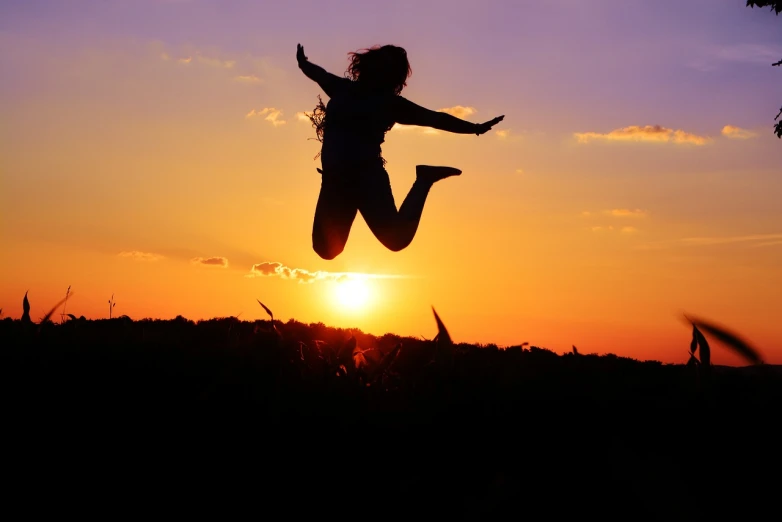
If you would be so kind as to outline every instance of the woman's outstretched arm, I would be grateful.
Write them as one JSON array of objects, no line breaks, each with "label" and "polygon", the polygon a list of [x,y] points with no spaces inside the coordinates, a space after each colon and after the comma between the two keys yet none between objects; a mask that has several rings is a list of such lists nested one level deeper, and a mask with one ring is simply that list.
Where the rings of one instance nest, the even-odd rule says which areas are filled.
[{"label": "woman's outstretched arm", "polygon": [[394,116],[395,122],[405,125],[413,125],[424,126],[459,134],[474,134],[479,135],[483,134],[505,118],[501,116],[484,123],[478,124],[466,121],[444,112],[434,111],[418,105],[400,96],[396,98],[395,114]]},{"label": "woman's outstretched arm", "polygon": [[304,54],[302,45],[297,43],[297,52],[296,56],[299,67],[306,76],[319,84],[324,93],[331,98],[339,87],[340,84],[348,80],[339,77],[327,71],[321,67],[308,61],[307,57]]}]

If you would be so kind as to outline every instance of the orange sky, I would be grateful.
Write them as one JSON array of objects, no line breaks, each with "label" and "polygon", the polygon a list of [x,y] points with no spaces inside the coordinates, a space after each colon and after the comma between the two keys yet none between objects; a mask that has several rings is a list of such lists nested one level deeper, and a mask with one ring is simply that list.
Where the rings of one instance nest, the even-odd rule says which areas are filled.
[{"label": "orange sky", "polygon": [[[506,345],[527,342],[562,352],[575,344],[579,350],[674,362],[686,362],[690,331],[679,319],[684,311],[734,328],[758,346],[767,361],[782,364],[782,204],[782,143],[770,132],[782,77],[765,56],[782,57],[782,18],[722,1],[710,17],[628,5],[620,13],[600,0],[589,10],[563,2],[541,7],[489,1],[487,15],[466,3],[450,14],[491,40],[440,45],[453,37],[451,25],[416,31],[438,19],[437,9],[421,11],[416,21],[390,15],[375,27],[376,12],[347,10],[328,31],[309,18],[298,28],[295,8],[268,13],[242,2],[222,11],[215,2],[148,2],[103,6],[89,2],[77,24],[57,8],[44,15],[3,6],[0,34],[0,234],[0,305],[4,316],[20,317],[23,293],[28,290],[34,318],[41,316],[72,287],[68,312],[93,318],[107,317],[109,296],[115,294],[115,314],[143,317],[196,319],[239,314],[246,320],[267,317],[255,299],[259,297],[280,318],[358,328],[371,333],[434,336],[433,304],[456,341]],[[415,164],[454,165],[464,172],[433,187],[415,240],[401,253],[386,251],[358,217],[344,252],[333,261],[323,261],[311,250],[310,233],[319,184],[313,128],[298,114],[313,108],[320,90],[297,70],[295,44],[301,42],[311,60],[341,75],[348,51],[382,42],[406,46],[414,72],[403,95],[431,109],[450,109],[475,122],[506,114],[496,132],[479,137],[426,132],[418,127],[391,130],[383,147],[397,202],[413,183]],[[340,274],[364,274],[370,299],[362,310],[349,309],[335,298]],[[742,362],[716,347],[712,358],[717,365]],[[527,32],[507,21],[515,16],[526,21]],[[621,15],[629,27],[608,23]]]}]

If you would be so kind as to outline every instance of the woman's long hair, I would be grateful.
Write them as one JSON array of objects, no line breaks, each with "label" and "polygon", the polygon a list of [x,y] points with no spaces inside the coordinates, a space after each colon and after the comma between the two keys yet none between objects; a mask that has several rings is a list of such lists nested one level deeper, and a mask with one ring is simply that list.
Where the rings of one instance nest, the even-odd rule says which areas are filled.
[{"label": "woman's long hair", "polygon": [[[412,73],[405,49],[394,45],[384,45],[349,53],[350,63],[345,74],[350,79],[357,82],[370,91],[387,92],[398,96],[406,85],[406,80]],[[326,121],[326,108],[320,96],[318,96],[318,103],[312,113],[307,115],[315,128],[318,141],[322,142]]]},{"label": "woman's long hair", "polygon": [[405,49],[394,45],[384,45],[349,53],[350,61],[346,74],[351,79],[360,83],[371,90],[391,92],[396,95],[400,94],[402,90],[406,85],[406,80],[412,73]]}]

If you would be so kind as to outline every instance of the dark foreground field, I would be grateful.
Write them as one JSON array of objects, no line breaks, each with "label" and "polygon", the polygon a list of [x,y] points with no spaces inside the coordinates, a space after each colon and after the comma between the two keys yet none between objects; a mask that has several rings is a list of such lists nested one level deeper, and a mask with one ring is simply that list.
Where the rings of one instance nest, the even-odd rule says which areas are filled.
[{"label": "dark foreground field", "polygon": [[377,338],[357,332],[299,323],[243,322],[229,318],[196,323],[180,318],[170,321],[116,319],[39,325],[9,320],[0,321],[0,373],[3,400],[5,499],[22,503],[29,514],[48,509],[115,516],[139,511],[160,515],[207,514],[206,506],[218,503],[221,519],[238,510],[251,516],[274,519],[318,516],[340,519],[426,518],[555,520],[592,517],[627,520],[778,519],[779,509],[782,377],[776,367],[714,368],[711,382],[706,382],[696,367],[644,362],[608,355],[557,354],[536,347],[480,347],[391,336]]}]

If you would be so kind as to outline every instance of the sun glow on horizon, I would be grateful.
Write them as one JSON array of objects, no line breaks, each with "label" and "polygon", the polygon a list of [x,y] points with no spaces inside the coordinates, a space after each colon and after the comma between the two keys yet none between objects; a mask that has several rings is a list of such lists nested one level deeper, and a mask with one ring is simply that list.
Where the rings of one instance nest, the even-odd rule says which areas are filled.
[{"label": "sun glow on horizon", "polygon": [[338,282],[335,289],[335,298],[338,304],[346,310],[353,311],[362,311],[371,300],[371,291],[368,282],[365,278],[348,278],[350,279]]}]

